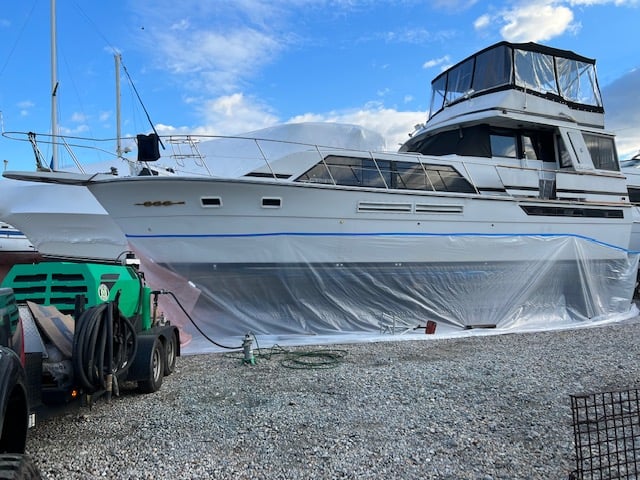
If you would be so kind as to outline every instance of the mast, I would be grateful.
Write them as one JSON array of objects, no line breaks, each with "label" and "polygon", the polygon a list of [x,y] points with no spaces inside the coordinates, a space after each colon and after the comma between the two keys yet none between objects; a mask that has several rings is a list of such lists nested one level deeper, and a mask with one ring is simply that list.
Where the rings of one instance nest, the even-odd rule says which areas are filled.
[{"label": "mast", "polygon": [[116,93],[116,133],[117,137],[116,152],[118,158],[122,158],[121,131],[121,122],[120,101],[121,97],[120,90],[120,70],[121,56],[118,52],[114,55],[115,59],[115,71],[116,79],[115,77]]},{"label": "mast", "polygon": [[57,138],[58,134],[57,115],[57,90],[58,86],[57,73],[57,59],[56,36],[56,0],[51,0],[51,10],[50,17],[51,27],[51,93],[51,115],[52,155],[51,170],[57,170],[58,166],[58,151]]}]

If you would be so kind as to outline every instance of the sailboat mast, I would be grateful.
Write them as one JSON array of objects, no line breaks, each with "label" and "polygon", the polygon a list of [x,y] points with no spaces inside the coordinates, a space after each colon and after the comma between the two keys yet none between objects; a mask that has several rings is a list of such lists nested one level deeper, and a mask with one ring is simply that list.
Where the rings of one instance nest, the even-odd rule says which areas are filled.
[{"label": "sailboat mast", "polygon": [[115,55],[115,71],[116,79],[115,77],[116,93],[116,130],[117,140],[116,149],[117,157],[120,158],[122,157],[121,133],[121,122],[120,101],[121,97],[120,90],[120,70],[121,56],[118,52]]},{"label": "sailboat mast", "polygon": [[51,117],[52,153],[51,170],[57,170],[58,166],[58,144],[57,105],[57,90],[58,86],[57,73],[56,22],[56,0],[51,0],[51,57],[51,89],[52,93],[51,98]]}]

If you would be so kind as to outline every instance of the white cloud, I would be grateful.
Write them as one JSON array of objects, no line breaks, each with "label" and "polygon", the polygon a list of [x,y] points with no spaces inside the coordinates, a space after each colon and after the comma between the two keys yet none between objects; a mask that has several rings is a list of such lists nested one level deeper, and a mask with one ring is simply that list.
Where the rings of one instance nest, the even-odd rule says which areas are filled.
[{"label": "white cloud", "polygon": [[429,60],[424,63],[423,62],[422,68],[425,69],[432,68],[436,66],[442,65],[450,63],[450,58],[447,54],[443,57]]},{"label": "white cloud", "polygon": [[168,69],[175,74],[200,74],[193,86],[215,92],[235,90],[244,79],[269,62],[281,47],[278,42],[267,34],[250,28],[242,28],[233,31],[223,32],[192,30],[176,35],[165,32],[158,35],[158,41],[161,46]]},{"label": "white cloud", "polygon": [[259,129],[276,124],[280,121],[271,111],[269,107],[253,99],[245,97],[243,93],[233,93],[235,94],[221,96],[201,103],[198,107],[198,112],[203,120],[201,126],[197,127],[182,126],[178,127],[166,125],[157,126],[159,132],[166,134],[177,133],[186,133],[208,135],[233,135]]},{"label": "white cloud", "polygon": [[474,27],[477,31],[478,30],[485,28],[489,26],[491,21],[491,16],[488,14],[483,14],[474,21]]},{"label": "white cloud", "polygon": [[548,40],[563,33],[572,27],[573,13],[569,8],[562,6],[532,4],[523,8],[515,9],[505,13],[503,17],[507,24],[501,29],[501,33],[504,38],[509,41],[519,42],[532,41],[541,41]]},{"label": "white cloud", "polygon": [[509,9],[503,10],[495,15],[485,14],[479,17],[474,23],[475,30],[482,30],[495,25],[502,25],[499,31],[505,40],[514,42],[545,41],[560,35],[567,31],[579,29],[579,25],[573,23],[574,15],[571,9],[565,6],[555,3],[550,0],[539,0],[525,4],[520,4]]},{"label": "white cloud", "polygon": [[21,101],[17,103],[18,109],[19,107],[19,116],[22,117],[26,117],[30,115],[31,111],[35,105],[32,101],[28,100],[24,100],[26,101]]},{"label": "white cloud", "polygon": [[77,123],[87,122],[87,117],[85,114],[78,112],[73,112],[71,116],[71,121]]},{"label": "white cloud", "polygon": [[72,135],[78,135],[90,131],[90,127],[84,123],[82,123],[72,128],[67,127],[63,125],[59,125],[59,134],[69,136]]}]

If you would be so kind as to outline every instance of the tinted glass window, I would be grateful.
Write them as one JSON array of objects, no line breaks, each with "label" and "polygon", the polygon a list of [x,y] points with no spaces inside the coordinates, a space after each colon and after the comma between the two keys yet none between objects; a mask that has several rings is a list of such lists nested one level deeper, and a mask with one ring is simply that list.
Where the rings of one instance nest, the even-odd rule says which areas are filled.
[{"label": "tinted glass window", "polygon": [[296,181],[314,183],[333,183],[333,179],[337,185],[414,190],[440,191],[466,193],[476,193],[473,187],[454,167],[447,165],[430,165],[417,163],[385,160],[332,156],[327,156],[324,163],[319,163],[300,176]]},{"label": "tinted glass window", "polygon": [[517,158],[517,144],[515,135],[511,134],[501,134],[491,133],[490,139],[492,155],[495,156]]},{"label": "tinted glass window", "polygon": [[619,171],[619,166],[613,138],[584,133],[583,136],[593,162],[595,168],[604,170]]}]

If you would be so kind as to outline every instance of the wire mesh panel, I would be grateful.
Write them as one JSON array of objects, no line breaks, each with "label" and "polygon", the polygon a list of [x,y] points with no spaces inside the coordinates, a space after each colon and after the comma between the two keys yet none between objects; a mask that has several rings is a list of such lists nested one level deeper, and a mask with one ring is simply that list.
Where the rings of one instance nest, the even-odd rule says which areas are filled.
[{"label": "wire mesh panel", "polygon": [[589,394],[572,395],[571,400],[576,456],[576,469],[570,478],[578,480],[585,479],[607,480],[612,479],[638,479],[638,465],[640,461],[640,401],[638,389]]}]

